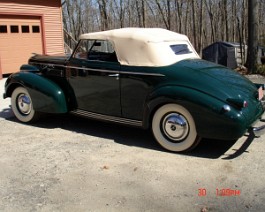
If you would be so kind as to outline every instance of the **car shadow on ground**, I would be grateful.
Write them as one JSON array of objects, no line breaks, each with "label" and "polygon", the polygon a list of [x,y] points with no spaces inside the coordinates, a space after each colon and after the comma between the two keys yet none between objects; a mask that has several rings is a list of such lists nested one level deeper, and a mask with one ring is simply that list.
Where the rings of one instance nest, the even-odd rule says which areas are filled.
[{"label": "car shadow on ground", "polygon": [[[49,114],[42,118],[37,122],[30,125],[35,127],[51,129],[58,128],[101,138],[110,139],[117,143],[123,145],[132,146],[166,152],[170,154],[178,154],[164,150],[155,140],[150,130],[144,130],[137,128],[120,125],[111,123],[107,123],[88,119],[72,115],[53,115]],[[253,140],[254,136],[249,136],[243,144],[239,149],[233,149],[234,153],[230,155],[224,155],[236,142],[236,140],[232,141],[215,140],[207,139],[203,139],[200,143],[195,149],[190,152],[181,153],[181,154],[196,157],[215,159],[220,158],[228,160],[233,159],[239,156],[244,153]],[[6,109],[0,112],[0,117],[5,119],[9,121],[17,122],[18,124],[22,124],[13,116],[11,109]]]},{"label": "car shadow on ground", "polygon": [[0,118],[7,119],[12,118],[14,115],[12,110],[10,109],[12,108],[6,108],[1,111],[0,112]]}]

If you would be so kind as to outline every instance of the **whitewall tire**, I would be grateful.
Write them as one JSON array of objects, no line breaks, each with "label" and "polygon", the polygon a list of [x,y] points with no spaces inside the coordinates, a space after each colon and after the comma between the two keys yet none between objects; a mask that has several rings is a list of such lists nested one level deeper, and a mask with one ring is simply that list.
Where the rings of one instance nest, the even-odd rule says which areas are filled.
[{"label": "whitewall tire", "polygon": [[177,104],[166,104],[158,109],[155,113],[152,120],[152,130],[155,138],[160,145],[164,148],[170,151],[179,152],[190,150],[196,147],[199,143],[200,139],[197,134],[195,123],[193,118],[189,111],[182,106]]},{"label": "whitewall tire", "polygon": [[11,105],[13,112],[17,119],[21,121],[26,123],[28,122],[32,122],[39,118],[39,114],[34,110],[33,103],[29,93],[28,92],[24,87],[17,87],[13,92],[11,96]]}]

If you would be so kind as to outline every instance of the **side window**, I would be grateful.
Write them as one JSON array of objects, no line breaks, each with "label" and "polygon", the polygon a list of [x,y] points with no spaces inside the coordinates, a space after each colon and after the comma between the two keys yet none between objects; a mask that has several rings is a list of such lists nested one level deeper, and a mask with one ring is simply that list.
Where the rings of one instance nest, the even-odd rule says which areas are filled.
[{"label": "side window", "polygon": [[75,58],[86,59],[86,60],[97,61],[101,61],[118,62],[116,55],[116,54],[112,45],[111,42],[104,40],[82,40],[79,45],[74,55]]}]

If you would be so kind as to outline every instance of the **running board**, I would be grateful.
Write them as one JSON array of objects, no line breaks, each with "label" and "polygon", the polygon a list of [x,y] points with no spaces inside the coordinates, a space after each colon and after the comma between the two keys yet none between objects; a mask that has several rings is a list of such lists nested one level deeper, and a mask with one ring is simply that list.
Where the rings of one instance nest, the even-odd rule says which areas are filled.
[{"label": "running board", "polygon": [[118,123],[123,124],[130,125],[138,127],[142,127],[142,121],[135,120],[123,118],[111,116],[105,115],[89,112],[82,110],[76,110],[69,112],[72,114],[77,115],[88,118],[99,120],[105,121]]}]

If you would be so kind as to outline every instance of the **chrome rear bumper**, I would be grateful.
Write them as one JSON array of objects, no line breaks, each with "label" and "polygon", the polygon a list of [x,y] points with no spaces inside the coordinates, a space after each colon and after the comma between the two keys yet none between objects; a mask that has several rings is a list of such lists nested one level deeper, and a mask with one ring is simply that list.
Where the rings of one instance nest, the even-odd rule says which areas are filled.
[{"label": "chrome rear bumper", "polygon": [[259,127],[254,127],[253,126],[252,131],[256,137],[260,137],[261,135],[265,134],[265,125],[263,125]]},{"label": "chrome rear bumper", "polygon": [[265,118],[261,118],[258,122],[255,123],[255,126],[252,126],[249,130],[249,132],[252,132],[256,137],[260,137],[261,135],[265,134],[265,124],[262,123],[265,123]]},{"label": "chrome rear bumper", "polygon": [[[248,131],[251,133],[253,133],[255,137],[259,137],[264,134],[265,134],[265,113],[263,113],[263,114],[259,121],[255,122],[254,125],[255,126],[250,127]],[[265,110],[265,95],[264,95],[263,96],[260,101],[264,110]],[[261,84],[262,90],[263,90],[263,94],[264,94],[264,92],[265,88],[265,84]]]},{"label": "chrome rear bumper", "polygon": [[264,97],[261,101],[261,103],[264,110],[265,108],[265,102]]}]

